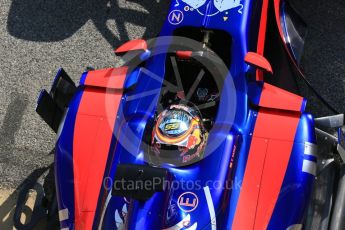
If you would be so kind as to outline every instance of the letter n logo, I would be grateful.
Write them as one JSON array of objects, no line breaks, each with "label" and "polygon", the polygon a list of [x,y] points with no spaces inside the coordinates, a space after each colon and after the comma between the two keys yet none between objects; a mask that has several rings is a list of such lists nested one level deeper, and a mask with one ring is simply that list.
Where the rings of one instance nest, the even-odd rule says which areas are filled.
[{"label": "letter n logo", "polygon": [[184,17],[183,12],[179,10],[174,10],[170,12],[168,17],[169,23],[173,25],[177,25],[181,23],[183,21]]}]

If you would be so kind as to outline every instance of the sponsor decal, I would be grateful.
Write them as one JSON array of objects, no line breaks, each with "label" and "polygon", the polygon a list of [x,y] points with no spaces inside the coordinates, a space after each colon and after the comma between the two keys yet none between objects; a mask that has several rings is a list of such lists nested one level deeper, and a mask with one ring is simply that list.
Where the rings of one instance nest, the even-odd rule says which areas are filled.
[{"label": "sponsor decal", "polygon": [[199,202],[198,198],[196,194],[192,192],[185,192],[180,195],[178,199],[178,206],[182,211],[186,212],[190,212],[194,211],[197,207]]},{"label": "sponsor decal", "polygon": [[170,24],[174,25],[178,25],[179,24],[183,21],[184,17],[184,15],[182,11],[178,10],[174,10],[170,12],[168,16],[168,20]]},{"label": "sponsor decal", "polygon": [[165,128],[164,126],[165,131],[176,130],[180,127],[178,122],[174,122],[176,123],[171,123],[165,124]]}]

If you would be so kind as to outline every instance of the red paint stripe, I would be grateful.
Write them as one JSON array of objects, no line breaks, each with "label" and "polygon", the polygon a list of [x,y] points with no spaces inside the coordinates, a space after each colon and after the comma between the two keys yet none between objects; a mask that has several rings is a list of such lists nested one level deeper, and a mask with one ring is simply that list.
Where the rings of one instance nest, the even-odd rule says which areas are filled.
[{"label": "red paint stripe", "polygon": [[122,91],[99,89],[101,88],[86,88],[82,96],[76,119],[74,135],[73,150],[74,187],[75,193],[75,229],[91,229],[96,209],[99,193],[101,186],[113,132],[113,129],[119,105],[122,95]]},{"label": "red paint stripe", "polygon": [[283,111],[276,110],[272,110],[261,108],[258,114],[257,120],[255,125],[254,134],[255,137],[259,137],[269,139],[283,140],[290,141],[294,141],[294,136],[295,138],[296,131],[300,116],[300,113],[287,112]]},{"label": "red paint stripe", "polygon": [[237,230],[244,230],[253,229],[255,221],[255,214],[257,205],[257,201],[259,196],[260,187],[259,187],[261,179],[265,157],[266,150],[267,146],[267,140],[262,138],[258,138],[254,137],[250,148],[244,179],[242,184],[240,196],[238,202],[236,211],[232,227],[232,229]]},{"label": "red paint stripe", "polygon": [[266,154],[266,158],[261,182],[260,191],[256,213],[254,229],[260,230],[267,229],[269,223],[276,203],[278,198],[285,175],[290,156],[292,150],[293,142],[289,141],[284,141],[274,140],[270,139],[268,144],[268,148]]},{"label": "red paint stripe", "polygon": [[269,0],[263,0],[262,5],[261,16],[260,21],[258,38],[257,49],[257,53],[263,55],[264,53],[265,41],[267,24],[268,8],[268,6]]},{"label": "red paint stripe", "polygon": [[249,229],[265,229],[268,225],[276,203],[286,171],[293,145],[293,142],[300,117],[300,113],[289,113],[282,111],[272,111],[265,109],[260,109],[253,134],[253,139],[250,149],[244,177],[232,228],[236,230]]},{"label": "red paint stripe", "polygon": [[303,97],[297,95],[267,83],[264,83],[262,91],[260,98],[259,106],[269,108],[280,109],[284,110],[297,111],[297,112],[301,111],[302,106],[303,102]]},{"label": "red paint stripe", "polygon": [[123,67],[115,68],[111,68],[99,70],[89,71],[87,75],[85,80],[84,85],[91,86],[106,88],[111,89],[122,89],[125,81],[128,69],[127,65]]},{"label": "red paint stripe", "polygon": [[[262,5],[261,15],[259,29],[258,38],[257,49],[257,53],[261,55],[265,54],[264,53],[265,43],[266,34],[267,22],[268,10],[268,6],[269,0],[263,0]],[[256,73],[256,80],[258,81],[262,81],[263,79],[263,71],[261,70],[257,70]]]}]

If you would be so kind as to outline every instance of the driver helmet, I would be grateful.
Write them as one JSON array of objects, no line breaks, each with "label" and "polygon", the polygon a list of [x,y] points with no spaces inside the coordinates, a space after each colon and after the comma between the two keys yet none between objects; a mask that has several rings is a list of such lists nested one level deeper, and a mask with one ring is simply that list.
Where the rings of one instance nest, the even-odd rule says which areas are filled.
[{"label": "driver helmet", "polygon": [[151,151],[154,156],[158,158],[160,162],[178,165],[185,165],[190,164],[202,159],[205,146],[207,140],[208,134],[204,127],[200,113],[195,106],[191,106],[184,104],[173,104],[159,114],[156,118],[152,133]]}]

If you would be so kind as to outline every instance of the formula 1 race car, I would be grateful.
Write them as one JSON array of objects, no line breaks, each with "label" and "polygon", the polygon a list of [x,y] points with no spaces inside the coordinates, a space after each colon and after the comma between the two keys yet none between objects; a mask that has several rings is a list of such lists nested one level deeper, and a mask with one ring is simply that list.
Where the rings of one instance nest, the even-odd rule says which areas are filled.
[{"label": "formula 1 race car", "polygon": [[[98,70],[90,69],[83,73],[77,86],[63,69],[59,69],[49,92],[43,90],[39,97],[36,111],[58,135],[55,151],[55,185],[44,191],[48,216],[59,216],[55,227],[63,229],[213,229],[345,229],[345,184],[343,162],[345,158],[345,139],[341,128],[344,124],[344,115],[337,112],[318,94],[324,104],[334,111],[335,115],[315,119],[305,111],[307,100],[299,95],[296,79],[303,79],[311,87],[300,69],[299,64],[303,50],[306,25],[288,1],[272,0],[172,0],[163,29],[157,39],[129,41],[115,50],[116,55],[121,55],[126,64],[121,67]],[[26,228],[15,220],[17,229]]]}]

